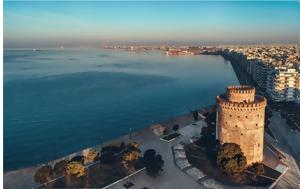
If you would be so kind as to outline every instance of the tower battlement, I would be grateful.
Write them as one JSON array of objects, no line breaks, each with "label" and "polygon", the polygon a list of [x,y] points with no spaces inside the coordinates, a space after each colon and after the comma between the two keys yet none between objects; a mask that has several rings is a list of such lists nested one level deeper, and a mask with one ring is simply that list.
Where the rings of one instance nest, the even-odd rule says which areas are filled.
[{"label": "tower battlement", "polygon": [[245,85],[238,85],[234,86],[229,86],[227,87],[227,91],[234,93],[251,94],[249,93],[254,94],[255,94],[255,88],[251,86]]},{"label": "tower battlement", "polygon": [[221,106],[225,109],[232,109],[234,108],[241,111],[250,111],[266,107],[266,102],[267,104],[266,98],[259,96],[255,96],[254,101],[247,102],[247,101],[238,102],[234,101],[230,101],[227,99],[220,97],[222,96],[217,96],[216,99],[220,107]]},{"label": "tower battlement", "polygon": [[250,86],[242,85],[240,86],[231,86],[227,87],[227,96],[229,101],[236,102],[251,102],[255,100],[255,88]]}]

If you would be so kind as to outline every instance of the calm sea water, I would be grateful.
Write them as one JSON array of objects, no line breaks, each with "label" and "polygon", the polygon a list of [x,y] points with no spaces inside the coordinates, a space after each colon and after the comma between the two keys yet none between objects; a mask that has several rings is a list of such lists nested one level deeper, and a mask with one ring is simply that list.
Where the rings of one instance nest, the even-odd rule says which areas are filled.
[{"label": "calm sea water", "polygon": [[232,84],[239,84],[230,63],[219,56],[202,55],[198,56],[166,56],[161,52],[151,52],[134,54],[125,51],[95,50],[47,50],[34,52],[29,50],[4,50],[4,169],[9,170],[43,163],[96,144],[126,134],[130,127],[134,131],[177,115],[186,113],[190,110],[214,103],[216,94],[224,92],[226,86]]}]

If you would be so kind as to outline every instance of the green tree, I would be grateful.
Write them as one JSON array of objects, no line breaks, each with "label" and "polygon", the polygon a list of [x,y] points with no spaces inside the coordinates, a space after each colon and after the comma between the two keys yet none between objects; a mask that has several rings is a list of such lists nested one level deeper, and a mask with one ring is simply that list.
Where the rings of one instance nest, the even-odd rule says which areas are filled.
[{"label": "green tree", "polygon": [[219,167],[224,173],[233,175],[239,173],[243,172],[246,168],[247,163],[246,158],[243,153],[239,145],[238,145],[234,143],[224,143],[222,146],[221,144],[217,152],[217,162],[216,162]]},{"label": "green tree", "polygon": [[151,149],[148,149],[144,154],[143,158],[146,170],[148,175],[154,177],[158,175],[159,173],[159,172],[163,171],[162,167],[163,169],[164,162],[161,155],[157,154],[156,154],[155,150]]},{"label": "green tree", "polygon": [[152,157],[155,156],[156,152],[154,149],[149,149],[145,151],[143,155],[144,160],[148,160]]},{"label": "green tree", "polygon": [[53,170],[51,166],[49,165],[45,166],[44,166],[38,169],[34,176],[34,178],[35,182],[40,183],[44,183],[49,181],[53,179]]}]

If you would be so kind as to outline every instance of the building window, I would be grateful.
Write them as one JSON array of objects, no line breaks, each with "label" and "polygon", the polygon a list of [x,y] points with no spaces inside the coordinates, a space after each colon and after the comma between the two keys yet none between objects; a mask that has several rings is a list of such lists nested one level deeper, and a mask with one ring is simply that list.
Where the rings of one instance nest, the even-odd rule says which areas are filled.
[{"label": "building window", "polygon": [[260,147],[260,144],[258,144],[258,147]]},{"label": "building window", "polygon": [[234,126],[237,128],[237,125]]},{"label": "building window", "polygon": [[248,117],[249,116],[245,116],[246,120]]},{"label": "building window", "polygon": [[243,135],[243,133],[240,134]]},{"label": "building window", "polygon": [[236,116],[239,118],[240,118],[240,116]]},{"label": "building window", "polygon": [[230,116],[231,117],[232,117],[231,113]]}]

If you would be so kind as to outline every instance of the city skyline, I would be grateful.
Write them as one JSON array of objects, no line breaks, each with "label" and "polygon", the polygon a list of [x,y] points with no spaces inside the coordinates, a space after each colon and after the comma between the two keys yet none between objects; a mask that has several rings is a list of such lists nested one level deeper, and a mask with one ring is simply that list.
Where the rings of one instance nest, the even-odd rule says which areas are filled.
[{"label": "city skyline", "polygon": [[234,44],[297,43],[299,36],[299,2],[289,2],[13,2],[5,1],[4,6],[4,48],[27,47],[32,48],[36,47],[79,46],[98,46],[107,43],[160,44],[164,43],[181,44]]}]

